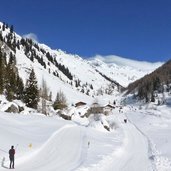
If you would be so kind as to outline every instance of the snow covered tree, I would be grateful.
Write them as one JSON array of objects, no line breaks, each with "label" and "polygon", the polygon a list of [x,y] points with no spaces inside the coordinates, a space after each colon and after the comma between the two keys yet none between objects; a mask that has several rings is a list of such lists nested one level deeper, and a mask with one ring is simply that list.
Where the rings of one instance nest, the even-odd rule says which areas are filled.
[{"label": "snow covered tree", "polygon": [[27,80],[25,89],[24,94],[24,101],[26,104],[26,106],[36,109],[37,109],[37,107],[39,99],[39,94],[37,82],[35,74],[34,69],[32,69],[28,80]]}]

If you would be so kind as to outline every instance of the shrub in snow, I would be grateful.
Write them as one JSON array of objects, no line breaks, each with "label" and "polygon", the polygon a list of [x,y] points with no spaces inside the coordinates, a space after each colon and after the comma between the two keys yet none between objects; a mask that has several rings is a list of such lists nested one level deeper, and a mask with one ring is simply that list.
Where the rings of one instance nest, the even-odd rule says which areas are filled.
[{"label": "shrub in snow", "polygon": [[84,115],[87,117],[88,117],[92,114],[98,114],[103,113],[103,107],[98,106],[94,106],[90,108],[89,108],[86,114]]},{"label": "shrub in snow", "polygon": [[55,101],[53,105],[53,106],[55,110],[59,109],[63,109],[67,107],[66,97],[65,97],[64,93],[60,90],[61,91],[57,92],[56,100]]},{"label": "shrub in snow", "polygon": [[110,128],[106,125],[104,125],[104,128],[108,131],[110,131]]}]

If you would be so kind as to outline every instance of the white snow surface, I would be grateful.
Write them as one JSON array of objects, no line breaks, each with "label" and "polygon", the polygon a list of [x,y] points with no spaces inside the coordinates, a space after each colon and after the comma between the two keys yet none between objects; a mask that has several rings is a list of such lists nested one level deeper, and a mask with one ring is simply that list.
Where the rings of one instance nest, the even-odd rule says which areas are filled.
[{"label": "white snow surface", "polygon": [[[15,162],[15,170],[18,171],[48,171],[54,171],[58,170],[63,171],[135,171],[171,171],[171,152],[170,148],[171,140],[170,132],[171,128],[170,124],[171,120],[170,114],[168,106],[159,107],[157,110],[147,109],[138,110],[138,108],[134,106],[126,106],[121,109],[117,107],[107,116],[103,116],[101,120],[95,121],[79,117],[78,114],[81,110],[75,110],[73,121],[67,121],[55,116],[48,117],[37,113],[30,113],[29,115],[15,114],[0,112],[0,133],[1,137],[0,146],[0,161],[1,163],[0,170],[6,170],[9,166],[8,151],[11,145],[14,145],[16,149]],[[108,123],[112,128],[110,132],[108,131],[102,126],[101,121]],[[128,121],[126,124],[124,121],[128,116]]]},{"label": "white snow surface", "polygon": [[137,110],[133,112],[131,111],[127,111],[126,114],[130,121],[130,122],[134,124],[136,128],[138,128],[148,140],[150,147],[149,151],[151,151],[151,159],[155,165],[155,170],[158,171],[171,171],[171,151],[170,147],[171,141],[171,133],[170,135],[171,129],[171,110],[170,105],[165,105],[163,106],[153,107],[154,109],[143,108],[142,110]]}]

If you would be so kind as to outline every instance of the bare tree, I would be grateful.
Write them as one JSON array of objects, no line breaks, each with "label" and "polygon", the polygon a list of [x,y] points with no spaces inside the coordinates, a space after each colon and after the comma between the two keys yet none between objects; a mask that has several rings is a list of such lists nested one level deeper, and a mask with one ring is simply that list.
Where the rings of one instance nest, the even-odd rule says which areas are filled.
[{"label": "bare tree", "polygon": [[41,99],[41,104],[42,108],[41,109],[43,110],[41,110],[43,114],[47,115],[47,106],[48,94],[48,90],[46,82],[43,77],[42,82],[42,88],[40,94],[42,101]]},{"label": "bare tree", "polygon": [[66,97],[62,91],[60,90],[61,91],[57,92],[56,100],[55,101],[53,105],[53,106],[55,110],[58,109],[62,109],[66,107],[67,107],[67,102]]}]

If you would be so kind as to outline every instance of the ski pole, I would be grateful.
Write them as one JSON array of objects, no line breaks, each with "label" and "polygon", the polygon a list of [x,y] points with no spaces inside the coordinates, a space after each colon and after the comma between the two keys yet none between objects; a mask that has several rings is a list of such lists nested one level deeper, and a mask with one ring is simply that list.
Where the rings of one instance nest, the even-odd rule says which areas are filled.
[{"label": "ski pole", "polygon": [[15,147],[15,151],[17,149],[18,145],[18,143]]}]

